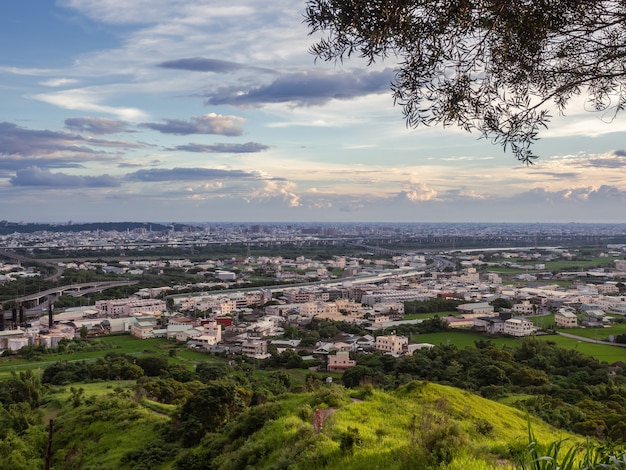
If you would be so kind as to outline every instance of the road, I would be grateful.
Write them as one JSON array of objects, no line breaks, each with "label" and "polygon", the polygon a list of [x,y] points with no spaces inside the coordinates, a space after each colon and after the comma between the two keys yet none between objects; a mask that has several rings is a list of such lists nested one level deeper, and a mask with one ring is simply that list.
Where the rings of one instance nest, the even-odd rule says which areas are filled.
[{"label": "road", "polygon": [[557,332],[558,335],[569,338],[574,339],[585,342],[614,346],[621,347],[626,347],[626,344],[614,343],[615,342],[602,341],[589,338],[562,332]]},{"label": "road", "polygon": [[51,267],[55,269],[55,273],[43,279],[48,280],[54,280],[62,276],[64,271],[64,267],[60,266],[56,262],[48,260],[36,259],[31,258],[20,255],[12,251],[4,249],[0,249],[0,257],[6,258],[23,263],[30,263],[39,264]]}]

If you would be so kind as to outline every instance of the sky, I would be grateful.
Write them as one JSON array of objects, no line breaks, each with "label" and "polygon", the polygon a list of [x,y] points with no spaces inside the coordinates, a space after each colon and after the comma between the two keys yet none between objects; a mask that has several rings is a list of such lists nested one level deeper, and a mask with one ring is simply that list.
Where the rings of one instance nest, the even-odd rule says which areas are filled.
[{"label": "sky", "polygon": [[396,64],[392,58],[370,65],[355,57],[341,63],[317,62],[309,49],[319,36],[311,36],[304,22],[305,0],[21,0],[0,3],[0,220],[35,222],[151,221],[156,222],[544,222],[623,223],[626,198],[626,115],[611,118],[586,110],[583,102],[570,105],[565,116],[556,116],[533,150],[541,156],[535,165],[525,166],[500,147],[454,127],[406,128],[401,108],[394,105],[390,88]]}]

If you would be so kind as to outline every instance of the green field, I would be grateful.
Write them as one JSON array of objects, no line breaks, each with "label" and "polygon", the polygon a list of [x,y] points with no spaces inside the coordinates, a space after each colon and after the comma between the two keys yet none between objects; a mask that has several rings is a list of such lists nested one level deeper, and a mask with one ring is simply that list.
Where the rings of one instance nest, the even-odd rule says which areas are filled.
[{"label": "green field", "polygon": [[429,343],[437,345],[453,344],[459,348],[474,347],[477,340],[490,340],[497,346],[503,346],[514,347],[519,344],[519,340],[508,337],[495,337],[491,338],[480,334],[467,331],[453,330],[444,332],[414,335],[411,338],[411,343]]},{"label": "green field", "polygon": [[585,269],[599,267],[612,267],[614,264],[614,258],[608,257],[596,257],[583,260],[564,260],[545,262],[546,270],[551,271],[572,271],[580,269]]},{"label": "green field", "polygon": [[577,328],[559,329],[558,331],[596,340],[607,341],[610,335],[617,335],[626,334],[626,323],[621,324],[616,324],[609,327],[597,328],[582,328],[584,327]]},{"label": "green field", "polygon": [[[48,366],[59,361],[93,361],[109,352],[132,355],[139,357],[153,355],[166,356],[171,364],[181,364],[191,368],[199,362],[221,360],[209,355],[188,349],[181,345],[159,338],[155,339],[139,340],[129,335],[100,338],[94,340],[101,348],[97,350],[62,353],[43,354],[30,361],[16,356],[0,358],[0,380],[9,377],[12,372],[31,370],[39,374]],[[410,343],[453,344],[460,348],[474,347],[477,340],[490,340],[498,347],[516,347],[523,340],[509,337],[489,337],[468,331],[457,330],[438,333],[412,335]],[[537,336],[539,340],[552,341],[565,349],[575,349],[596,359],[610,363],[626,360],[626,348],[585,342],[580,340],[555,335]],[[604,340],[611,334],[626,334],[626,323],[609,328],[595,329],[585,328],[567,329],[562,331],[588,338]],[[533,317],[536,324],[549,322],[553,316]],[[422,314],[421,318],[427,316]]]},{"label": "green field", "polygon": [[555,343],[560,347],[567,349],[574,349],[593,357],[601,361],[604,361],[610,364],[619,361],[626,362],[626,348],[615,346],[606,345],[591,343],[555,335],[550,335],[548,336],[539,336],[538,339],[553,341]]},{"label": "green field", "polygon": [[[495,346],[508,347],[516,347],[523,340],[509,337],[489,337],[476,333],[465,331],[451,331],[447,332],[415,335],[411,336],[411,343],[429,343],[437,345],[446,344],[453,344],[460,348],[471,347],[475,346],[475,341],[487,339],[493,342]],[[555,343],[559,346],[566,349],[575,349],[585,354],[593,357],[601,361],[605,361],[611,363],[622,361],[626,362],[626,348],[614,346],[583,342],[575,339],[567,338],[556,335],[538,335],[536,338],[543,341],[551,341]]]},{"label": "green field", "polygon": [[[539,271],[550,271],[554,272],[561,271],[577,271],[600,267],[613,267],[615,258],[599,257],[592,258],[580,260],[562,260],[545,262],[545,269]],[[520,268],[513,268],[505,266],[489,267],[485,271],[514,275],[525,273],[540,272],[534,269],[535,263],[524,264],[519,262]],[[556,281],[552,283],[562,285],[570,285],[572,281]],[[504,259],[495,261],[500,263],[507,262],[511,262],[518,264],[514,260]]]},{"label": "green field", "polygon": [[[0,379],[6,378],[13,372],[28,370],[40,372],[48,366],[58,361],[85,361],[92,362],[110,352],[138,356],[164,355],[168,357],[168,361],[173,364],[180,364],[192,366],[197,362],[215,360],[212,356],[188,349],[183,345],[174,343],[162,338],[140,340],[128,335],[121,336],[111,336],[89,340],[98,344],[100,348],[95,350],[45,354],[38,355],[35,359],[29,360],[13,356],[0,358]],[[175,349],[175,355],[170,357],[170,350]]]},{"label": "green field", "polygon": [[526,318],[531,321],[532,321],[534,325],[540,328],[549,328],[555,324],[554,314],[547,314],[549,315],[531,316]]},{"label": "green field", "polygon": [[117,381],[105,381],[89,383],[83,383],[65,386],[58,386],[52,387],[46,396],[47,401],[55,400],[59,400],[63,402],[68,400],[71,394],[70,388],[73,386],[75,388],[83,388],[85,397],[106,395],[120,390],[129,390],[136,384],[136,380],[119,380]]}]

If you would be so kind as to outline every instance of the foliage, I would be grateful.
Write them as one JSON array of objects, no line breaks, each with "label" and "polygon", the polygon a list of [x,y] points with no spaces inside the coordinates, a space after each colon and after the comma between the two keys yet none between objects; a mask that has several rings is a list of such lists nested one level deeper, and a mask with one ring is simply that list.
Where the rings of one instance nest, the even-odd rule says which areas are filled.
[{"label": "foliage", "polygon": [[31,370],[18,372],[12,371],[10,378],[4,381],[0,381],[0,403],[6,405],[24,403],[34,407],[39,404],[42,392],[41,382],[38,376]]},{"label": "foliage", "polygon": [[[168,419],[142,409],[133,401],[121,394],[113,393],[98,397],[90,397],[77,407],[63,408],[55,419],[54,450],[52,469],[66,470],[85,468],[113,469],[120,468],[154,468],[145,465],[152,458],[142,451],[160,445],[161,439],[160,426]],[[121,465],[122,461],[126,462],[127,466]]]},{"label": "foliage", "polygon": [[152,470],[156,468],[164,462],[172,460],[172,454],[178,450],[174,444],[165,442],[158,440],[144,447],[134,450],[127,451],[120,460],[120,464],[134,470]]},{"label": "foliage", "polygon": [[206,432],[217,432],[228,422],[244,410],[246,406],[246,397],[249,393],[245,390],[228,381],[214,381],[207,384],[185,402],[180,411],[181,432],[183,443],[187,446],[198,444]]},{"label": "foliage", "polygon": [[348,427],[346,431],[342,432],[340,436],[340,450],[345,453],[352,455],[354,451],[355,446],[358,446],[362,444],[362,439],[359,432],[359,428]]},{"label": "foliage", "polygon": [[513,307],[513,303],[511,300],[499,297],[490,302],[490,306],[491,304],[497,312],[504,308],[505,309],[510,309]]},{"label": "foliage", "polygon": [[626,451],[612,448],[610,446],[600,447],[589,441],[584,444],[566,446],[566,439],[561,439],[545,444],[538,442],[529,424],[528,440],[529,442],[525,450],[518,459],[518,465],[521,470],[620,470],[626,469]]},{"label": "foliage", "polygon": [[232,373],[233,369],[227,364],[223,363],[219,363],[201,362],[196,367],[195,371],[201,381],[206,382],[213,380],[221,379],[227,376]]},{"label": "foliage", "polygon": [[530,163],[535,157],[530,148],[538,133],[550,121],[549,106],[550,102],[562,113],[573,97],[586,94],[588,108],[613,116],[626,105],[626,74],[623,67],[626,50],[626,4],[617,0],[594,1],[585,0],[516,2],[497,0],[487,2],[411,0],[308,0],[305,19],[311,32],[326,33],[312,48],[313,54],[326,61],[341,60],[358,54],[370,62],[392,56],[400,61],[392,87],[395,102],[401,105],[408,125],[412,127],[431,124],[456,125],[468,131],[475,131],[510,149],[521,162]]},{"label": "foliage", "polygon": [[390,390],[417,379],[434,381],[477,392],[486,397],[497,398],[510,393],[525,393],[534,397],[516,401],[517,406],[538,416],[555,426],[599,438],[619,442],[626,442],[626,408],[621,404],[626,398],[626,380],[620,375],[609,379],[608,366],[578,352],[559,348],[555,344],[530,338],[521,342],[518,348],[512,349],[499,348],[489,341],[478,341],[478,348],[468,347],[462,349],[450,344],[415,351],[414,355],[397,358],[375,354],[357,356],[357,365],[344,372],[342,378],[343,384],[353,389],[367,383]]},{"label": "foliage", "polygon": [[457,307],[461,304],[461,301],[450,299],[436,298],[423,301],[405,301],[404,304],[405,314],[433,313],[437,313],[455,311]]}]

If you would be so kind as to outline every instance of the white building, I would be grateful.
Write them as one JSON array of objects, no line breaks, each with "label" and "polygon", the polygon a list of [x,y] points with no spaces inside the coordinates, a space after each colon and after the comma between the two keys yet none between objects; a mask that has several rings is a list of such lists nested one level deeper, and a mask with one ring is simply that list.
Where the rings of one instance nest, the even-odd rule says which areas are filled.
[{"label": "white building", "polygon": [[236,280],[237,277],[235,273],[227,271],[223,271],[219,270],[215,272],[215,277],[218,279],[225,281],[232,281]]},{"label": "white building", "polygon": [[164,300],[156,299],[149,299],[127,298],[126,299],[106,300],[102,300],[96,301],[95,307],[99,312],[101,314],[108,316],[129,316],[147,313],[154,313],[161,312],[166,310],[166,303]]},{"label": "white building", "polygon": [[517,318],[513,318],[505,321],[504,324],[503,333],[509,335],[519,337],[532,335],[535,330],[534,324],[532,322],[525,319]]}]

